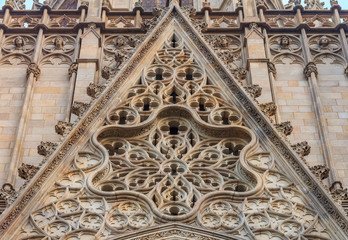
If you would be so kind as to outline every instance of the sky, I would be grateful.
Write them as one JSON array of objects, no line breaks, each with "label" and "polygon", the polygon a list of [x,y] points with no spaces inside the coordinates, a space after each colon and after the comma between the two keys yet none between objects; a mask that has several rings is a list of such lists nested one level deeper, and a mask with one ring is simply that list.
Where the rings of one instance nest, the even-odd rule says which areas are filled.
[{"label": "sky", "polygon": [[[347,9],[348,11],[348,0],[338,0],[339,4],[341,5],[342,9]],[[26,0],[26,5],[27,9],[31,9],[33,1],[34,0]],[[329,8],[330,8],[330,0],[323,0],[323,3],[324,1],[326,5],[325,6]],[[4,4],[5,0],[0,0],[0,6],[2,7]],[[284,3],[286,3],[289,1],[287,0],[283,0]],[[39,2],[43,2],[43,0],[39,0]],[[305,0],[302,0],[302,4],[303,4]]]}]

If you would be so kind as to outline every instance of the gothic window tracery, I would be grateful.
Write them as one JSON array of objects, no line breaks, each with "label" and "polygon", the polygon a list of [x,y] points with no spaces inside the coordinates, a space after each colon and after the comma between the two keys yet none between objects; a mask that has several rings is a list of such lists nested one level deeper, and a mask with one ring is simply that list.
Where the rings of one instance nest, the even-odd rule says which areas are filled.
[{"label": "gothic window tracery", "polygon": [[330,239],[330,234],[318,214],[304,196],[278,167],[274,158],[258,140],[256,136],[245,124],[239,110],[225,97],[221,89],[207,73],[188,46],[178,35],[172,35],[156,53],[151,64],[145,67],[140,80],[130,87],[123,102],[109,109],[106,115],[105,125],[99,127],[85,146],[73,159],[73,166],[58,178],[44,199],[44,206],[36,208],[14,237],[14,239],[78,239],[83,237],[87,239],[115,239],[138,230],[165,223],[178,221],[203,229],[225,233],[240,239]]}]

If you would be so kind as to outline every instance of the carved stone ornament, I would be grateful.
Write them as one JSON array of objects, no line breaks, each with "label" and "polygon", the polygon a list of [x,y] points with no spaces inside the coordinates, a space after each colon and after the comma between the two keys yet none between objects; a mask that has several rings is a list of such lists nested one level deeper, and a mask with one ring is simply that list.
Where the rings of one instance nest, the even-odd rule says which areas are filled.
[{"label": "carved stone ornament", "polygon": [[287,36],[283,36],[280,38],[279,45],[282,47],[280,48],[285,48],[285,49],[289,48],[290,44],[290,38]]},{"label": "carved stone ornament", "polygon": [[93,98],[97,98],[105,88],[105,85],[99,85],[92,83],[91,82],[87,88],[87,95]]},{"label": "carved stone ornament", "polygon": [[309,155],[311,148],[311,146],[309,146],[307,141],[304,141],[302,142],[291,145],[291,146],[296,152],[299,156],[303,157]]},{"label": "carved stone ornament", "polygon": [[81,117],[89,108],[91,104],[89,103],[85,103],[77,101],[75,101],[72,106],[71,112],[79,117]]},{"label": "carved stone ornament", "polygon": [[265,4],[264,0],[257,0],[256,3],[257,7],[260,6],[265,6]]},{"label": "carved stone ornament", "polygon": [[41,141],[40,145],[38,145],[37,150],[38,154],[44,156],[48,156],[52,154],[54,152],[58,145],[57,143],[49,142],[50,141],[45,142]]},{"label": "carved stone ornament", "polygon": [[344,71],[345,74],[348,78],[348,66],[347,66]]},{"label": "carved stone ornament", "polygon": [[245,87],[245,89],[254,99],[261,96],[262,92],[262,88],[257,84],[253,84],[253,85]]},{"label": "carved stone ornament", "polygon": [[3,55],[6,55],[12,53],[20,53],[25,54],[29,56],[32,55],[33,50],[35,45],[35,39],[33,36],[27,35],[17,35],[12,36],[9,36],[5,38],[3,43],[2,45],[2,49]]},{"label": "carved stone ornament", "polygon": [[7,183],[5,183],[0,190],[0,198],[4,199],[6,203],[6,206],[9,207],[16,199],[18,195],[18,194],[15,190],[11,184]]},{"label": "carved stone ornament", "polygon": [[[310,239],[311,234],[322,240],[330,239],[330,232],[323,226],[325,222],[311,206],[305,195],[298,190],[288,176],[283,173],[273,154],[265,151],[267,147],[249,127],[245,126],[241,113],[231,100],[222,96],[222,89],[205,70],[205,66],[182,39],[170,37],[149,57],[151,61],[143,69],[140,84],[137,78],[128,78],[130,84],[122,99],[113,98],[105,115],[106,121],[95,128],[69,159],[70,164],[57,174],[43,197],[46,201],[32,208],[26,219],[13,235],[17,239],[32,237],[39,233],[54,239],[148,239],[189,239],[202,240],[225,239],[245,239],[252,234],[257,239]],[[169,232],[167,227],[176,222],[184,222]],[[281,219],[278,225],[270,224],[274,219]]]},{"label": "carved stone ornament", "polygon": [[22,164],[18,170],[18,176],[24,179],[25,180],[29,180],[33,178],[35,174],[39,171],[39,167],[23,163]]},{"label": "carved stone ornament", "polygon": [[317,77],[318,73],[318,70],[315,63],[313,62],[311,62],[307,64],[304,70],[304,73],[307,78],[310,78],[312,73],[314,73]]},{"label": "carved stone ornament", "polygon": [[285,121],[287,122],[278,123],[280,124],[275,124],[275,126],[278,131],[282,133],[286,136],[290,135],[292,133],[293,129],[293,128],[290,121]]},{"label": "carved stone ornament", "polygon": [[270,62],[268,62],[267,66],[268,64],[268,72],[273,74],[276,75],[277,73],[276,67],[275,67],[274,63]]},{"label": "carved stone ornament", "polygon": [[81,1],[81,2],[80,6],[84,6],[88,7],[89,5],[89,1]]},{"label": "carved stone ornament", "polygon": [[334,200],[341,204],[342,201],[347,200],[348,200],[348,192],[347,188],[343,188],[343,186],[341,182],[339,181],[333,182],[329,189],[330,192]]},{"label": "carved stone ornament", "polygon": [[[213,232],[223,235],[217,239],[247,239],[250,235],[256,239],[339,239],[336,229],[340,227],[344,233],[348,233],[345,219],[325,193],[301,165],[298,158],[293,156],[282,138],[278,135],[260,111],[230,75],[227,69],[218,61],[212,61],[216,56],[177,9],[160,23],[151,37],[151,41],[144,43],[138,56],[130,61],[98,99],[88,113],[76,126],[70,138],[64,140],[57,155],[49,159],[39,181],[34,181],[24,190],[20,200],[8,212],[8,217],[2,221],[2,233],[11,227],[13,239],[33,238],[74,239],[141,239],[151,231],[152,239],[159,239],[163,237],[152,230],[156,226],[164,227],[168,224],[184,220],[186,225],[191,228],[199,227],[206,237]],[[162,54],[173,48],[173,43],[166,41],[156,53],[151,52],[160,35],[171,23],[174,17],[191,40],[166,55]],[[243,124],[242,116],[238,109],[241,105],[248,118],[254,120],[278,150],[273,153],[266,152],[269,145],[257,136],[253,130]],[[141,84],[132,72],[145,57],[152,58],[151,64],[144,66]],[[233,103],[233,98],[224,98],[219,80],[226,84],[238,101],[238,108]],[[298,176],[295,181],[279,164],[278,156],[287,160],[293,173],[297,172]],[[114,99],[120,90],[119,86],[127,82],[130,87],[121,102]],[[44,200],[31,208],[24,208],[35,200],[43,190],[42,185],[46,190]],[[208,61],[219,77],[214,78],[205,71]],[[195,44],[204,57],[196,59],[194,52],[188,51]],[[112,123],[100,124],[93,121],[106,115]],[[179,233],[173,236],[166,239],[194,238],[193,234],[184,236]],[[327,217],[315,208],[320,205],[327,210]],[[301,187],[306,184],[309,194],[296,187],[298,182]],[[87,130],[92,135],[90,139],[85,139]],[[20,220],[20,224],[14,228],[11,224]],[[137,237],[135,231],[143,235]],[[272,224],[275,219],[279,224]]]},{"label": "carved stone ornament", "polygon": [[329,177],[329,173],[330,169],[323,165],[315,165],[317,166],[310,167],[310,169],[313,173],[319,180],[323,180]]},{"label": "carved stone ornament", "polygon": [[75,41],[76,41],[74,37],[67,35],[51,35],[46,38],[43,44],[43,50],[44,54],[57,53],[62,53],[66,54],[70,56],[72,55],[75,47]]},{"label": "carved stone ornament", "polygon": [[75,61],[73,64],[72,62],[68,70],[69,79],[73,74],[73,73],[77,73],[78,67],[78,65]]},{"label": "carved stone ornament", "polygon": [[62,121],[58,121],[57,125],[55,126],[55,130],[57,134],[62,135],[63,137],[67,135],[72,129],[73,124],[71,123],[66,122]]},{"label": "carved stone ornament", "polygon": [[[302,43],[301,42],[298,35],[282,35],[276,34],[278,35],[271,36],[269,39],[269,44],[271,51],[272,55],[276,55],[280,53],[286,53],[290,52],[295,54],[299,56],[301,56]],[[274,19],[274,23],[275,25],[278,20]],[[288,23],[291,24],[293,23]]]},{"label": "carved stone ornament", "polygon": [[275,103],[273,102],[267,102],[269,103],[260,104],[261,111],[267,116],[270,117],[275,115],[276,113],[277,107]]},{"label": "carved stone ornament", "polygon": [[36,63],[30,63],[28,66],[26,74],[27,74],[27,79],[32,72],[34,77],[34,78],[38,78],[41,72],[41,71]]},{"label": "carved stone ornament", "polygon": [[185,15],[189,17],[194,17],[196,14],[196,10],[193,6],[189,5],[191,6],[184,6],[182,9]]}]

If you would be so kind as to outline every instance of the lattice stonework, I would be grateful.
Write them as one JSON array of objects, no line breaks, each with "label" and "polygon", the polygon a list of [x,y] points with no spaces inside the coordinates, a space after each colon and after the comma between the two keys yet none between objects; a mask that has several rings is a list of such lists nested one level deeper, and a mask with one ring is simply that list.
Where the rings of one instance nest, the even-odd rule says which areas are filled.
[{"label": "lattice stonework", "polygon": [[[14,235],[13,239],[131,239],[134,237],[124,237],[136,230],[149,228],[175,221],[197,228],[230,235],[232,239],[332,239],[321,219],[306,198],[278,168],[274,158],[258,141],[256,135],[246,126],[238,109],[224,97],[220,87],[214,85],[203,67],[180,37],[173,35],[163,45],[153,58],[152,64],[144,68],[142,75],[137,84],[130,88],[126,98],[107,113],[105,124],[94,133],[89,142],[74,158],[71,169],[59,177],[43,201],[44,206],[33,211],[28,219]],[[203,237],[195,233],[187,233],[183,230],[166,234],[135,239],[223,239]]]}]

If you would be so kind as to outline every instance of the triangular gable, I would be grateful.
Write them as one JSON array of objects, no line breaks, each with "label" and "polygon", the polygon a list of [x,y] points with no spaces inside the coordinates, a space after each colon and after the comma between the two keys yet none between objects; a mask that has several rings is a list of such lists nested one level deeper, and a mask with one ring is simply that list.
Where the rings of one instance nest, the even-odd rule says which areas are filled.
[{"label": "triangular gable", "polygon": [[[301,233],[308,239],[340,239],[341,230],[347,232],[346,218],[307,168],[290,148],[253,102],[233,79],[212,51],[176,7],[173,6],[115,79],[92,105],[80,122],[74,127],[57,150],[34,178],[29,183],[11,207],[1,217],[2,235],[8,229],[7,236],[13,237],[21,231],[29,231],[40,240],[49,233],[56,237],[55,233],[65,229],[67,234],[64,239],[75,239],[85,232],[93,236],[99,229],[94,226],[105,226],[107,220],[102,218],[105,213],[110,218],[115,215],[115,225],[110,236],[122,231],[116,227],[122,222],[133,223],[129,225],[130,229],[139,229],[144,221],[159,224],[163,222],[176,220],[198,223],[201,227],[211,231],[218,230],[246,239],[250,236],[261,239],[267,236],[283,238],[288,230],[290,239]],[[157,127],[165,122],[169,126],[158,129],[158,135],[170,140],[171,131],[176,135],[181,131],[188,131],[185,136],[191,139],[192,154],[187,161],[197,176],[207,176],[207,165],[215,171],[220,167],[208,162],[220,153],[215,149],[222,149],[222,154],[230,155],[235,174],[221,172],[217,175],[237,179],[221,187],[219,181],[212,176],[210,180],[210,192],[193,186],[194,176],[192,181],[174,178],[167,174],[162,176],[175,191],[175,201],[182,201],[179,209],[167,202],[158,200],[170,193],[165,189],[155,188],[146,194],[152,197],[152,202],[141,194],[122,189],[125,180],[115,184],[93,186],[108,176],[110,168],[109,156],[115,153],[120,155],[132,148],[141,152],[145,150],[152,154],[147,156],[154,159],[164,157],[160,162],[173,161],[168,167],[169,171],[178,171],[180,160],[175,168],[174,160],[186,156],[190,150],[176,151],[179,142],[166,142],[160,152],[152,151],[146,142],[130,140],[138,135],[155,136]],[[130,74],[139,73],[141,68],[155,66],[158,62],[151,62],[155,53],[159,54],[157,44],[167,40],[163,33],[165,29],[174,33],[174,28],[183,29],[185,33],[175,32],[182,38],[187,38],[185,48],[192,51],[197,59],[191,59],[191,71],[180,71],[180,58],[185,60],[185,49],[176,54],[179,63],[173,65],[174,71],[187,80],[198,76],[196,71],[192,70],[199,60],[210,63],[206,70],[211,82],[215,84],[222,80],[220,87],[229,86],[232,100],[203,91],[209,82],[197,83],[202,90],[196,94],[188,92],[192,105],[181,107],[177,104],[163,103],[166,99],[154,97],[141,98],[142,93],[128,101],[121,98],[122,92],[127,92],[131,88],[122,83],[130,80]],[[138,113],[159,105],[157,100],[165,107],[147,122],[137,128],[115,126],[112,121],[126,121],[128,116],[109,117],[108,125],[98,130],[103,123],[101,116],[106,116],[111,106],[126,108],[128,104],[138,109]],[[72,158],[79,155],[87,159],[104,158],[103,166],[89,178],[87,177],[96,165],[80,165]],[[178,102],[185,93],[184,84],[173,87],[168,84],[167,98],[172,101],[175,94]],[[209,119],[206,109],[215,105],[225,109],[224,113],[216,113],[217,118]],[[275,166],[263,166],[270,151],[277,158]],[[241,126],[241,122],[234,122],[229,126],[231,119],[235,120],[239,113],[243,113],[244,123],[252,129]],[[154,71],[153,77],[162,80],[168,75],[165,70],[158,72]],[[253,132],[259,132],[259,137],[263,137],[261,146],[258,146],[256,136]],[[99,232],[99,237],[107,237],[111,228],[106,228],[105,232]],[[147,88],[151,87],[151,81],[143,79],[141,83]],[[90,138],[91,143],[81,149],[81,144]],[[149,172],[158,165],[149,161]],[[206,162],[199,162],[194,158],[204,159],[203,153],[207,154]],[[159,58],[167,56],[165,50],[161,50]],[[181,199],[180,194],[190,196],[190,199]],[[49,200],[46,192],[49,188],[52,200]],[[104,150],[95,146],[101,143],[105,146]],[[274,219],[283,223],[275,227]],[[194,149],[193,142],[197,143],[201,148]],[[179,24],[175,26],[171,22],[174,18]],[[113,204],[106,203],[105,197],[109,199]],[[211,139],[215,139],[212,143],[204,144]],[[82,190],[83,186],[88,186],[87,190]],[[70,168],[75,161],[74,170]],[[197,110],[188,110],[189,106]],[[286,177],[281,171],[287,171]],[[300,186],[295,188],[292,182]],[[205,196],[205,202],[199,199]],[[43,201],[52,201],[45,205]],[[115,141],[122,136],[122,141]],[[116,174],[114,183],[118,181]],[[134,183],[142,185],[142,181]],[[220,97],[225,100],[215,100]],[[58,212],[58,203],[61,208]]]}]

